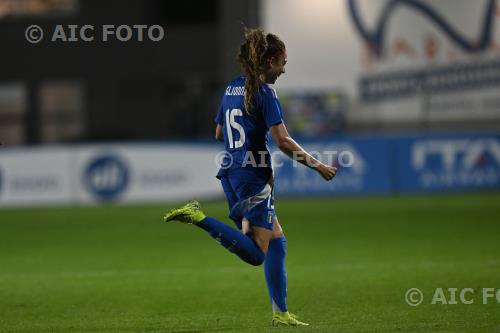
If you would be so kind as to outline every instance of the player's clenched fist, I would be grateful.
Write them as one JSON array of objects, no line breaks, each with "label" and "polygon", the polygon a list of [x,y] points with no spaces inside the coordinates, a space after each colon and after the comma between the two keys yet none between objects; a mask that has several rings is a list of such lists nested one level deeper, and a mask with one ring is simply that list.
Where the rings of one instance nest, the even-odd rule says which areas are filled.
[{"label": "player's clenched fist", "polygon": [[320,164],[316,169],[325,180],[328,181],[334,178],[337,172],[337,168],[333,166],[329,166],[324,164]]}]

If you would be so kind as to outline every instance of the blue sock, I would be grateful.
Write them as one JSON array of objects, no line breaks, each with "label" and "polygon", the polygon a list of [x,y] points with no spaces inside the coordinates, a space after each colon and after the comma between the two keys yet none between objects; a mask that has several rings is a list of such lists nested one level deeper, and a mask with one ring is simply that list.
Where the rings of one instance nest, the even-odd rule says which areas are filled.
[{"label": "blue sock", "polygon": [[239,257],[244,261],[252,265],[257,266],[263,263],[264,259],[264,254],[252,238],[229,226],[211,217],[207,217],[195,225],[201,228],[209,233],[211,237],[218,241],[221,245]]},{"label": "blue sock", "polygon": [[286,303],[287,291],[287,280],[285,264],[286,248],[286,239],[284,235],[282,237],[274,239],[270,241],[268,251],[265,258],[264,267],[265,277],[272,306],[274,311],[284,312],[288,311]]}]

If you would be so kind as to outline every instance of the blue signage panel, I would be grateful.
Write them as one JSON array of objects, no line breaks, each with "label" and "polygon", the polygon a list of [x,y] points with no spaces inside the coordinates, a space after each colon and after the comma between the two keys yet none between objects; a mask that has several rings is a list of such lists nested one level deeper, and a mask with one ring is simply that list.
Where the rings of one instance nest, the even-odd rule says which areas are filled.
[{"label": "blue signage panel", "polygon": [[398,178],[396,190],[403,192],[408,191],[461,190],[479,188],[491,188],[500,187],[500,135],[483,135],[479,134],[469,135],[464,135],[419,136],[394,140]]},{"label": "blue signage panel", "polygon": [[393,137],[375,137],[369,138],[345,137],[341,140],[324,140],[312,141],[305,145],[306,150],[317,152],[324,163],[332,152],[336,154],[333,162],[339,168],[337,177],[332,182],[326,182],[314,171],[301,165],[282,155],[275,159],[276,192],[283,195],[372,194],[380,194],[394,192],[453,191],[487,188],[500,188],[500,134],[478,134],[420,135]]},{"label": "blue signage panel", "polygon": [[388,193],[391,189],[391,173],[389,141],[383,138],[349,138],[345,140],[329,140],[313,141],[303,146],[323,161],[337,166],[338,170],[337,176],[333,181],[327,182],[315,171],[300,164],[283,155],[274,156],[276,192],[281,195],[309,195],[332,194],[379,193]]}]

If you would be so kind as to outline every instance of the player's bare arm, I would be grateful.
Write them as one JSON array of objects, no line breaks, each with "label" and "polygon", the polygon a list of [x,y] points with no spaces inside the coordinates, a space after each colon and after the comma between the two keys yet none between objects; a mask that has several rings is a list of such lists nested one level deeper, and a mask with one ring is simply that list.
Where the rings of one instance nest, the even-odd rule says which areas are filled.
[{"label": "player's bare arm", "polygon": [[317,171],[327,182],[335,177],[337,171],[336,167],[326,165],[316,159],[300,146],[289,134],[285,125],[282,123],[269,128],[275,142],[281,151],[296,161]]},{"label": "player's bare arm", "polygon": [[223,129],[222,125],[218,124],[217,124],[216,128],[215,135],[216,140],[223,142],[224,142]]}]

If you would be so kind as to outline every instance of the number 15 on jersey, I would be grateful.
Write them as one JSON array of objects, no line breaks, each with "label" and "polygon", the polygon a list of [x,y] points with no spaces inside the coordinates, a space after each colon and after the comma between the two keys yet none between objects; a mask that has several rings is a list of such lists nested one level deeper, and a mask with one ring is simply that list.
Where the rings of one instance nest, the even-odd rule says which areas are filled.
[{"label": "number 15 on jersey", "polygon": [[[236,117],[240,117],[244,115],[241,109],[227,109],[225,113],[225,120],[228,140],[229,142],[229,148],[233,148],[237,149],[243,146],[245,142],[245,135],[244,128],[236,121]],[[239,133],[239,140],[234,142],[233,138],[233,129]]]}]

